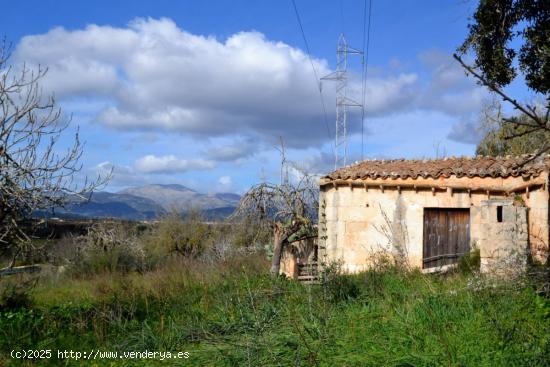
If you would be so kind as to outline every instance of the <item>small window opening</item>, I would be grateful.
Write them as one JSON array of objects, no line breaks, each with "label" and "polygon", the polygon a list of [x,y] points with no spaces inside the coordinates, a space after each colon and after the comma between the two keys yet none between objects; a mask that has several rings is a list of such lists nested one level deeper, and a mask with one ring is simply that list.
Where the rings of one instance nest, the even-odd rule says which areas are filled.
[{"label": "small window opening", "polygon": [[501,206],[497,206],[497,222],[501,223],[503,218],[503,207]]}]

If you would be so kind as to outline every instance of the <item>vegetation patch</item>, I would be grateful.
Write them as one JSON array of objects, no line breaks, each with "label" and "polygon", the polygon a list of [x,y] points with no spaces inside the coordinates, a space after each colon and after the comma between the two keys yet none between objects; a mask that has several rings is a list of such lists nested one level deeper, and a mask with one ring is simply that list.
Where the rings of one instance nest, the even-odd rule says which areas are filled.
[{"label": "vegetation patch", "polygon": [[[145,272],[111,272],[76,278],[72,275],[42,280],[28,295],[29,302],[10,308],[3,307],[0,313],[0,351],[6,365],[80,365],[82,361],[53,359],[37,361],[10,359],[9,354],[12,349],[26,349],[130,351],[186,351],[190,354],[184,365],[241,366],[299,365],[304,366],[456,365],[467,366],[546,366],[550,361],[550,300],[540,293],[536,282],[498,283],[473,274],[454,273],[443,276],[425,275],[417,271],[406,271],[391,265],[354,275],[341,274],[335,266],[321,278],[325,279],[319,285],[306,285],[280,277],[269,277],[267,260],[260,253],[217,262],[208,262],[198,259],[174,259],[158,269]],[[143,360],[126,361],[103,359],[94,361],[95,365],[139,365]],[[149,360],[148,364],[181,365],[181,360]]]}]

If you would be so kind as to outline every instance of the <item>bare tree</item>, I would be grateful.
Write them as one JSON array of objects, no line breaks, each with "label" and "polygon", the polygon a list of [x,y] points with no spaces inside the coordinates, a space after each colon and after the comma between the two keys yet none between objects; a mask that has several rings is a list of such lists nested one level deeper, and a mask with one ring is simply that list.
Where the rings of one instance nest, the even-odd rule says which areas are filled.
[{"label": "bare tree", "polygon": [[11,48],[4,43],[0,50],[0,254],[12,253],[11,268],[24,245],[30,243],[28,235],[21,228],[21,221],[29,218],[35,210],[46,210],[54,206],[62,206],[70,195],[82,196],[105,184],[111,176],[99,177],[91,182],[76,183],[75,174],[81,170],[82,166],[79,162],[83,152],[83,147],[77,131],[71,145],[65,149],[60,146],[60,138],[64,137],[71,120],[63,115],[53,96],[44,96],[38,82],[46,75],[47,69],[42,67],[31,69],[25,65],[18,67],[8,64]]},{"label": "bare tree", "polygon": [[261,183],[251,188],[243,197],[233,217],[244,219],[252,217],[263,225],[269,227],[273,233],[273,255],[271,269],[271,275],[279,275],[282,251],[290,242],[313,234],[316,230],[315,225],[318,201],[318,190],[315,178],[300,172],[298,179],[279,184]]}]

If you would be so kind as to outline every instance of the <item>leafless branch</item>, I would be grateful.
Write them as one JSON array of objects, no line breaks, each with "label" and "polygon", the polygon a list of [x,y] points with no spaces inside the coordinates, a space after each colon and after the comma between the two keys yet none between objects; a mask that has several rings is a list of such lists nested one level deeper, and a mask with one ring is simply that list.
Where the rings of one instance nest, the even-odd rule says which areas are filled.
[{"label": "leafless branch", "polygon": [[527,116],[541,129],[550,130],[549,122],[550,110],[550,99],[546,109],[545,114],[541,117],[536,111],[536,107],[521,104],[517,100],[510,97],[500,88],[496,84],[491,82],[485,78],[471,66],[466,64],[459,55],[455,53],[453,56],[467,72],[475,77],[481,85],[485,86],[498,95],[505,101],[510,103],[514,108],[520,111]]},{"label": "leafless branch", "polygon": [[[40,66],[33,70],[25,65],[15,67],[8,64],[10,53],[5,44],[0,51],[0,249],[13,248],[29,242],[29,238],[20,227],[21,220],[29,218],[33,212],[63,205],[69,196],[74,195],[82,196],[104,185],[110,178],[110,174],[104,177],[98,176],[95,180],[81,184],[75,183],[75,175],[83,169],[80,161],[84,146],[76,131],[72,145],[63,151],[59,140],[67,134],[71,119],[65,116],[57,105],[54,96],[43,95],[39,82],[47,74],[47,69]],[[21,251],[15,250],[11,253],[17,254]]]},{"label": "leafless branch", "polygon": [[293,181],[289,180],[282,184],[261,183],[253,187],[243,196],[237,209],[231,219],[246,218],[253,218],[273,231],[274,239],[273,257],[271,273],[276,275],[279,271],[281,252],[284,246],[288,244],[292,236],[296,237],[302,233],[306,236],[313,232],[317,212],[318,200],[318,187],[315,180],[312,176],[301,172],[299,178]]}]

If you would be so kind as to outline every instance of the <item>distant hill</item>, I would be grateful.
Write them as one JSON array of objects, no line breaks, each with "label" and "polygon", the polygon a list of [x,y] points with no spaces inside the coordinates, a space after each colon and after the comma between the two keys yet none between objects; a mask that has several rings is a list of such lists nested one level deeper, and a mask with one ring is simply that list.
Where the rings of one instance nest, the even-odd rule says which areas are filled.
[{"label": "distant hill", "polygon": [[102,192],[97,192],[92,195],[90,201],[84,201],[75,197],[69,201],[65,208],[56,208],[53,213],[37,212],[36,216],[54,216],[66,218],[114,218],[130,220],[149,220],[157,218],[172,210],[177,210],[183,214],[192,207],[202,211],[208,220],[221,220],[231,214],[237,206],[240,199],[239,195],[232,193],[225,193],[203,194],[181,185],[173,184],[167,185],[153,184],[144,186],[129,188],[116,193]]},{"label": "distant hill", "polygon": [[154,184],[144,186],[126,189],[121,191],[122,194],[128,194],[151,200],[158,204],[168,211],[174,209],[181,211],[185,211],[191,208],[195,208],[203,210],[209,210],[218,208],[235,207],[240,200],[240,196],[235,194],[229,193],[205,194],[200,193],[181,185],[173,184],[169,185]]}]

